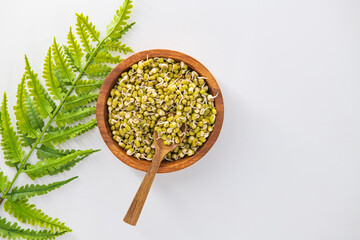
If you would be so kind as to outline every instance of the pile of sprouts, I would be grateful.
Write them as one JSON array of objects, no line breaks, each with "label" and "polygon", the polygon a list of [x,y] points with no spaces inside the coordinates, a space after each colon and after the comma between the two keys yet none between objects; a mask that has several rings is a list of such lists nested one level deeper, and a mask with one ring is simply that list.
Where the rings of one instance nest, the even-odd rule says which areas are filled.
[{"label": "pile of sprouts", "polygon": [[[184,62],[177,62],[172,59],[155,57],[142,60],[135,64],[126,72],[122,73],[117,83],[111,91],[107,102],[109,113],[109,122],[114,139],[128,154],[137,158],[151,161],[155,153],[154,137],[154,131],[158,131],[158,136],[164,140],[164,144],[169,145],[180,141],[182,134],[185,134],[184,140],[173,151],[166,155],[165,159],[170,161],[194,155],[198,148],[204,144],[212,131],[217,112],[214,103],[214,98],[218,95],[211,95],[204,77],[199,76],[198,72],[190,70]],[[187,124],[187,132],[181,132],[180,128],[183,123]],[[164,116],[170,112],[175,113]]]}]

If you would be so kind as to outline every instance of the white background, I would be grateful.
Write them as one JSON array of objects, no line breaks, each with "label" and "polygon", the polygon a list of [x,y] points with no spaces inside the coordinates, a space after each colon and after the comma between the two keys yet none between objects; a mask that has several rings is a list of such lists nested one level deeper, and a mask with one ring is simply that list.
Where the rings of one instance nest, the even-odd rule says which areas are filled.
[{"label": "white background", "polygon": [[[154,48],[166,48],[180,51],[195,57],[211,70],[221,87],[225,104],[225,121],[220,137],[209,153],[196,164],[182,171],[157,176],[137,226],[126,225],[122,220],[145,173],[130,168],[114,157],[103,142],[97,128],[63,146],[82,149],[94,148],[103,150],[85,160],[70,171],[58,176],[41,178],[36,182],[45,183],[78,175],[79,179],[54,192],[30,200],[45,212],[66,222],[74,231],[58,239],[85,240],[205,239],[286,240],[360,240],[360,13],[360,2],[356,0],[313,0],[189,1],[142,1],[135,2],[131,20],[138,22],[124,39],[136,52]],[[89,16],[102,33],[122,1],[68,0],[59,1],[39,0],[2,1],[0,9],[0,91],[8,93],[11,106],[15,103],[16,87],[20,80],[24,69],[24,52],[28,55],[34,69],[41,74],[44,56],[55,35],[60,43],[65,42],[69,26],[74,24],[76,12],[82,12]],[[24,176],[17,184],[31,181]],[[6,173],[13,176],[13,170],[6,169]],[[0,215],[8,216],[1,210]]]}]

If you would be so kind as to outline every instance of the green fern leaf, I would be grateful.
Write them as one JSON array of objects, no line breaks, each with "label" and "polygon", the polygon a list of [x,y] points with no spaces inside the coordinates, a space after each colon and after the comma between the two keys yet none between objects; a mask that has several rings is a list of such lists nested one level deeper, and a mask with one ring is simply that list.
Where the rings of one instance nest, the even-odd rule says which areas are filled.
[{"label": "green fern leaf", "polygon": [[65,93],[63,92],[59,82],[58,82],[54,72],[55,66],[53,62],[52,56],[51,53],[51,48],[49,48],[47,55],[45,59],[43,74],[43,78],[45,79],[45,82],[49,92],[53,95],[54,99],[61,100],[65,95]]},{"label": "green fern leaf", "polygon": [[79,69],[81,69],[82,63],[82,58],[84,54],[82,51],[81,47],[78,43],[74,35],[73,35],[71,27],[70,28],[69,33],[67,39],[68,47],[70,54],[72,57],[74,61],[74,65]]},{"label": "green fern leaf", "polygon": [[106,65],[98,64],[92,64],[88,66],[88,67],[85,71],[86,74],[89,78],[96,77],[106,76],[111,72],[112,68]]},{"label": "green fern leaf", "polygon": [[17,201],[13,201],[8,198],[4,205],[4,210],[11,214],[16,218],[23,223],[27,223],[33,226],[38,226],[42,227],[49,228],[53,231],[62,231],[71,232],[71,229],[57,219],[53,219],[38,209],[37,210],[35,205],[29,204],[27,199]]},{"label": "green fern leaf", "polygon": [[104,81],[105,80],[79,80],[74,87],[75,89],[76,94],[80,95],[83,94],[87,94],[96,89],[100,88],[102,85]]},{"label": "green fern leaf", "polygon": [[108,51],[117,51],[121,53],[127,54],[133,52],[133,50],[129,47],[128,47],[120,42],[112,41],[107,41],[104,45],[103,47]]},{"label": "green fern leaf", "polygon": [[56,117],[56,123],[58,126],[62,126],[66,124],[70,124],[74,122],[74,121],[78,121],[84,118],[96,113],[96,108],[94,107],[86,107],[82,108],[78,108],[70,111],[60,111]]},{"label": "green fern leaf", "polygon": [[120,31],[113,34],[112,35],[110,39],[113,41],[116,41],[120,39],[121,37],[122,39],[122,36],[130,30],[135,23],[136,22],[132,22],[134,23],[128,24]]},{"label": "green fern leaf", "polygon": [[95,26],[91,23],[93,22],[89,22],[89,20],[88,16],[84,16],[81,12],[81,14],[76,14],[77,18],[77,21],[79,25],[83,25],[86,30],[89,34],[93,41],[95,41],[100,42],[99,38],[100,34],[95,28]]},{"label": "green fern leaf", "polygon": [[81,107],[85,106],[85,105],[95,101],[97,100],[98,93],[90,93],[90,94],[74,95],[68,97],[65,101],[64,106],[64,110],[67,111]]},{"label": "green fern leaf", "polygon": [[107,36],[110,36],[119,32],[123,30],[123,29],[126,24],[126,20],[130,18],[130,16],[129,16],[131,12],[130,10],[133,6],[132,5],[132,1],[130,0],[125,0],[123,4],[120,8],[116,13],[114,19],[107,27],[107,33],[106,31]]},{"label": "green fern leaf", "polygon": [[14,188],[9,195],[10,196],[12,201],[15,201],[24,199],[32,197],[36,195],[43,195],[60,187],[72,181],[77,178],[77,176],[71,178],[64,181],[54,182],[50,184],[46,185],[36,185],[32,184],[29,186],[28,184],[24,186]]},{"label": "green fern leaf", "polygon": [[24,136],[26,135],[31,138],[35,138],[39,136],[40,135],[40,131],[33,126],[30,119],[29,120],[28,111],[28,106],[27,93],[25,88],[26,80],[25,74],[24,74],[19,85],[18,86],[17,93],[16,98],[17,96],[17,103],[14,107],[15,114],[17,122],[17,126]]},{"label": "green fern leaf", "polygon": [[11,122],[10,116],[8,111],[7,102],[7,98],[6,93],[4,93],[3,102],[2,102],[0,118],[0,132],[2,136],[1,143],[2,149],[4,152],[4,158],[8,160],[5,163],[9,166],[15,166],[19,163],[21,162],[24,157],[24,152],[22,149],[21,143],[16,133],[13,129]]},{"label": "green fern leaf", "polygon": [[52,46],[53,57],[55,61],[55,67],[59,74],[61,79],[65,82],[72,82],[72,79],[73,81],[75,75],[74,74],[70,67],[62,50],[62,47],[58,45],[55,38],[54,37],[54,42]]},{"label": "green fern leaf", "polygon": [[3,194],[5,192],[10,183],[9,181],[8,183],[7,177],[0,169],[0,190]]},{"label": "green fern leaf", "polygon": [[46,134],[43,138],[41,142],[42,143],[48,144],[50,143],[54,144],[58,144],[75,137],[89,130],[90,130],[96,126],[96,119],[93,119],[88,122],[84,124],[80,124],[74,127],[67,127],[61,128],[57,131]]},{"label": "green fern leaf", "polygon": [[37,155],[38,159],[44,160],[50,158],[56,158],[61,157],[67,155],[76,151],[77,150],[70,149],[72,150],[68,149],[64,150],[65,149],[56,149],[47,145],[42,145],[37,151]]},{"label": "green fern leaf", "polygon": [[30,94],[33,98],[34,104],[39,113],[42,118],[45,118],[51,115],[52,111],[56,108],[56,104],[54,102],[50,97],[48,93],[43,87],[40,83],[37,77],[37,74],[33,72],[30,66],[27,56],[25,56],[26,68],[26,79],[28,79],[28,85]]},{"label": "green fern leaf", "polygon": [[76,32],[80,39],[80,41],[86,52],[90,53],[92,48],[92,46],[89,40],[90,37],[85,28],[81,22],[77,21],[75,25],[76,25]]},{"label": "green fern leaf", "polygon": [[68,166],[69,163],[71,163],[79,158],[84,158],[99,150],[95,150],[89,149],[91,150],[79,150],[59,158],[52,158],[37,162],[35,165],[27,165],[27,169],[22,171],[26,173],[27,173],[29,177],[33,179],[47,175],[52,175],[56,174],[65,170],[69,170],[71,168],[64,168],[64,166]]},{"label": "green fern leaf", "polygon": [[0,236],[5,239],[6,238],[10,240],[24,239],[31,240],[49,240],[54,239],[59,236],[67,232],[65,231],[60,232],[56,232],[45,230],[37,231],[28,229],[24,229],[18,226],[17,223],[13,223],[9,222],[4,218],[0,218]]},{"label": "green fern leaf", "polygon": [[111,63],[116,64],[123,60],[119,57],[121,56],[113,56],[109,53],[102,52],[98,52],[98,53],[94,59],[95,63]]}]

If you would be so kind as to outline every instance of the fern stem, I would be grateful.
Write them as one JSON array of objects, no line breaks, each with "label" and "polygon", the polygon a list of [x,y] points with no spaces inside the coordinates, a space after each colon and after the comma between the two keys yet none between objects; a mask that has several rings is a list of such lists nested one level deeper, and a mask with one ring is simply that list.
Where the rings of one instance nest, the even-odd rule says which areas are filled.
[{"label": "fern stem", "polygon": [[43,136],[46,132],[53,121],[60,110],[64,105],[66,98],[71,94],[75,87],[77,81],[84,75],[85,71],[89,65],[91,63],[103,44],[110,35],[109,33],[97,46],[90,56],[82,69],[75,79],[70,83],[72,83],[69,89],[64,96],[59,104],[50,117],[49,121],[47,123],[40,134],[28,153],[23,160],[14,177],[6,191],[4,192],[2,197],[0,199],[0,205],[1,205],[3,201],[7,196],[14,183],[23,169],[25,165],[32,153],[37,147],[37,146],[40,142]]}]

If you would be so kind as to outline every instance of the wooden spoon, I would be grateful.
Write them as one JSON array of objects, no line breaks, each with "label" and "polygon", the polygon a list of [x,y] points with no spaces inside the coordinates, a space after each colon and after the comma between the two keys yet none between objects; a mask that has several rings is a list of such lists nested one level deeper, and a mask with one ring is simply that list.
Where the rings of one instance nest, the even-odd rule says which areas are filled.
[{"label": "wooden spoon", "polygon": [[[181,138],[179,143],[174,143],[170,145],[164,145],[162,138],[158,138],[158,134],[155,130],[154,132],[155,154],[150,165],[148,170],[134,198],[124,218],[124,222],[129,224],[135,226],[137,222],[148,194],[151,187],[153,181],[162,161],[166,154],[178,147],[185,137],[184,133]],[[184,122],[180,129],[183,133],[186,132],[187,126]]]}]

